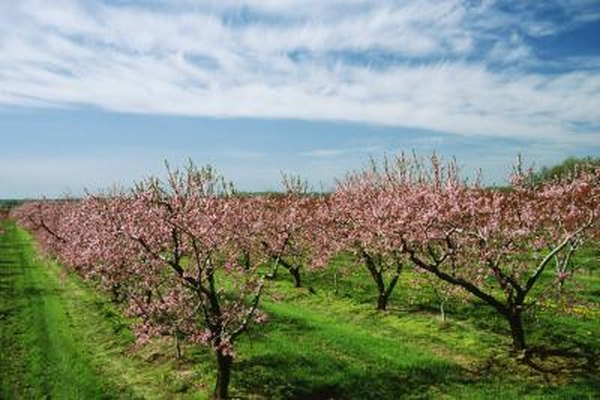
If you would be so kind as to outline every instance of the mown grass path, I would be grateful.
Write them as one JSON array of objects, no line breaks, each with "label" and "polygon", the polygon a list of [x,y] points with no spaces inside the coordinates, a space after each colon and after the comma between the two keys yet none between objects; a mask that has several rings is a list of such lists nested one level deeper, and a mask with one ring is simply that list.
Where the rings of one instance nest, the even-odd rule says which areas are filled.
[{"label": "mown grass path", "polygon": [[157,371],[151,370],[140,360],[129,357],[127,353],[132,337],[121,317],[91,291],[55,264],[38,257],[34,243],[30,236],[11,222],[5,221],[0,224],[0,399],[99,399],[166,398],[160,382],[156,378]]},{"label": "mown grass path", "polygon": [[54,398],[59,399],[82,398],[101,398],[111,392],[110,385],[102,380],[81,351],[79,344],[82,338],[77,337],[71,328],[71,321],[68,310],[64,306],[58,293],[61,289],[58,284],[35,257],[31,244],[26,235],[10,223],[3,223],[3,232],[0,238],[0,342],[1,398]]}]

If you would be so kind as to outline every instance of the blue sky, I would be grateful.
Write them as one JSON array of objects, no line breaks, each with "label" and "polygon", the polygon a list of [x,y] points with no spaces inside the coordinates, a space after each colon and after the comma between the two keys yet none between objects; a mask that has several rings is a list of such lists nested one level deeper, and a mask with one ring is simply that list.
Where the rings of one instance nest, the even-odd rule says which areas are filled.
[{"label": "blue sky", "polygon": [[65,192],[80,194],[84,187],[93,190],[118,182],[126,184],[149,174],[161,174],[163,159],[179,165],[190,157],[199,164],[210,163],[244,190],[276,190],[282,172],[301,174],[317,186],[331,187],[335,178],[364,164],[370,156],[379,157],[402,150],[426,154],[436,150],[447,157],[456,156],[466,175],[481,167],[488,182],[505,183],[512,162],[520,151],[534,166],[549,165],[569,156],[600,155],[600,2],[594,0],[503,1],[449,0],[366,1],[362,0],[224,0],[217,2],[182,0],[164,1],[0,0],[0,197],[56,196]]}]

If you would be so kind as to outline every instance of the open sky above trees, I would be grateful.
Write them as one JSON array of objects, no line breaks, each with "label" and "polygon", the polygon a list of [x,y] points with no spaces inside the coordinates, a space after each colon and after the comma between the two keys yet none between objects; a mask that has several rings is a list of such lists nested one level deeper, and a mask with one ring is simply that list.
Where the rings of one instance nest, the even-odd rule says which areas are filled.
[{"label": "open sky above trees", "polygon": [[93,189],[163,171],[162,160],[181,163],[190,156],[199,163],[211,163],[245,190],[276,190],[281,171],[301,174],[312,182],[331,187],[334,178],[363,165],[370,155],[377,157],[403,149],[457,157],[466,175],[481,166],[487,182],[504,184],[517,153],[536,166],[555,164],[568,156],[600,155],[600,4],[594,0],[555,0],[540,2],[485,1],[237,1],[68,1],[25,1],[0,3],[0,197],[58,196],[64,192],[80,194],[84,187]]}]

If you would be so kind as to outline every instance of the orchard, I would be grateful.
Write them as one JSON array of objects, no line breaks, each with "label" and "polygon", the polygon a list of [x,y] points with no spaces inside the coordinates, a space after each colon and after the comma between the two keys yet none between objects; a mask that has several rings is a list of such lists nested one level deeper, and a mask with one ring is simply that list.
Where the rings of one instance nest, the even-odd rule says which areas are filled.
[{"label": "orchard", "polygon": [[[398,283],[406,278],[417,291],[435,290],[445,319],[444,305],[458,296],[464,304],[483,304],[503,319],[512,346],[507,352],[517,359],[529,359],[543,343],[530,343],[527,317],[543,304],[571,304],[577,301],[577,290],[566,290],[566,285],[577,280],[579,272],[574,259],[581,249],[598,246],[600,227],[600,168],[588,165],[570,174],[540,181],[518,161],[507,188],[487,188],[478,180],[470,182],[460,177],[456,161],[444,162],[435,155],[426,160],[401,154],[341,179],[332,193],[311,193],[301,179],[285,178],[283,194],[241,195],[209,166],[200,168],[191,163],[181,171],[168,168],[166,179],[151,178],[140,182],[133,189],[90,194],[86,198],[30,202],[13,209],[10,216],[34,235],[46,255],[55,259],[121,304],[133,322],[138,345],[159,337],[171,338],[176,347],[175,357],[181,357],[184,345],[197,344],[207,347],[213,354],[216,373],[213,396],[218,399],[230,398],[229,387],[238,351],[237,339],[269,322],[269,315],[262,306],[264,297],[274,279],[285,273],[297,290],[310,286],[305,274],[326,271],[334,259],[342,259],[341,277],[364,270],[371,281],[364,282],[372,294],[372,307],[383,317],[395,311],[389,309],[394,297],[405,295]],[[556,306],[556,312],[568,309]]]}]

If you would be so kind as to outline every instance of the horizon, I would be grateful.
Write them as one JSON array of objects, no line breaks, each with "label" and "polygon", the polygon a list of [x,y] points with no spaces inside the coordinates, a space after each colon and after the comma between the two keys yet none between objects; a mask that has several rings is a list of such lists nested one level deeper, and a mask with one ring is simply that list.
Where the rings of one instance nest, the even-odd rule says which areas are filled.
[{"label": "horizon", "polygon": [[77,196],[116,184],[127,186],[149,175],[164,176],[163,161],[179,167],[189,158],[199,165],[209,164],[244,192],[278,191],[281,173],[303,176],[315,187],[330,188],[347,173],[362,168],[370,159],[405,151],[425,156],[435,152],[447,159],[455,156],[464,176],[471,176],[480,168],[486,185],[505,185],[518,153],[535,169],[556,164],[569,157],[600,156],[600,3],[593,0],[554,0],[530,5],[505,1],[394,1],[372,2],[361,0],[323,2],[230,0],[217,3],[149,0],[104,1],[62,0],[51,3],[29,0],[0,6],[0,199],[58,197],[65,193]]}]

